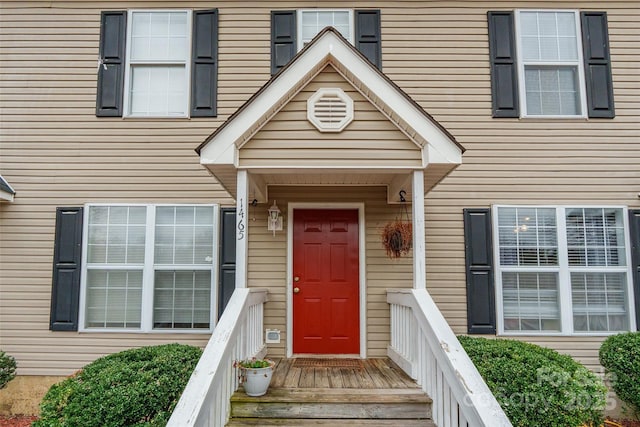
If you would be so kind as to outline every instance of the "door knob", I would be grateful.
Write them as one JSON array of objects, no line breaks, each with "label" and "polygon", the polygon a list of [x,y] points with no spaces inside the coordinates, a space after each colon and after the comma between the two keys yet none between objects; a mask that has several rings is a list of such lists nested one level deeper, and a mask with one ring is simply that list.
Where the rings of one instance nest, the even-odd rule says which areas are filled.
[{"label": "door knob", "polygon": [[300,292],[300,289],[297,287],[296,286],[293,290],[294,293],[296,294]]},{"label": "door knob", "polygon": [[297,276],[295,277],[294,278],[294,282],[297,282],[301,279]]}]

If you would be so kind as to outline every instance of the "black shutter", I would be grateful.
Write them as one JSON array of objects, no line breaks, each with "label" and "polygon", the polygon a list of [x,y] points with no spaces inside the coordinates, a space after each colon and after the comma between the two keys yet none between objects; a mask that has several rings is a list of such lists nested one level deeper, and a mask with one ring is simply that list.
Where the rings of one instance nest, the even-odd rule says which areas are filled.
[{"label": "black shutter", "polygon": [[56,209],[56,223],[54,247],[50,323],[50,329],[56,331],[76,331],[78,327],[78,319],[80,284],[82,240],[83,207],[66,207]]},{"label": "black shutter", "polygon": [[381,33],[380,10],[355,10],[355,45],[357,49],[375,65],[378,69],[382,69],[381,48]]},{"label": "black shutter", "polygon": [[295,56],[297,48],[296,31],[296,10],[288,11],[271,11],[271,75],[275,74],[291,60]]},{"label": "black shutter", "polygon": [[514,18],[512,11],[497,11],[488,13],[488,25],[491,79],[492,97],[492,114],[494,118],[508,118],[519,117],[517,65],[515,43]]},{"label": "black shutter", "polygon": [[632,259],[632,269],[634,284],[635,305],[636,321],[636,327],[640,332],[640,209],[639,209],[629,211],[630,227],[630,235]]},{"label": "black shutter", "polygon": [[110,11],[101,13],[101,21],[99,51],[99,63],[97,83],[96,116],[115,117],[121,117],[123,112],[123,92],[125,65],[126,21],[127,16],[126,11]]},{"label": "black shutter", "polygon": [[606,12],[581,12],[582,37],[584,58],[588,113],[589,118],[611,118],[615,117],[609,46]]},{"label": "black shutter", "polygon": [[218,53],[218,9],[193,11],[193,30],[191,76],[191,117],[215,117],[217,113],[217,85]]},{"label": "black shutter", "polygon": [[480,209],[464,209],[464,226],[467,292],[467,316],[468,334],[495,334],[495,305],[492,238],[491,229],[491,214],[490,209],[484,208]]},{"label": "black shutter", "polygon": [[225,308],[235,289],[236,246],[236,234],[235,232],[236,208],[222,208],[221,212],[219,250],[219,277],[218,300],[218,319],[221,316]]}]

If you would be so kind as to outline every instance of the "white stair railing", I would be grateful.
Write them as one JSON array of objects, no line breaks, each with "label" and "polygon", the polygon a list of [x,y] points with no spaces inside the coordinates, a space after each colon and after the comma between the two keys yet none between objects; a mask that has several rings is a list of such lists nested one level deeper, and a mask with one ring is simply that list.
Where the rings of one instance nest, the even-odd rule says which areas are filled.
[{"label": "white stair railing", "polygon": [[391,306],[391,341],[388,351],[389,357],[414,379],[432,399],[432,418],[437,427],[505,427],[513,426],[457,339],[449,325],[427,291],[423,289],[401,289],[387,291],[387,300]]},{"label": "white stair railing", "polygon": [[263,308],[267,298],[267,290],[252,288],[243,288],[235,290],[208,343],[167,425],[169,427],[221,427],[225,425],[229,416],[231,395],[238,389],[238,381],[233,361],[254,357],[262,358],[266,353],[263,337]]}]

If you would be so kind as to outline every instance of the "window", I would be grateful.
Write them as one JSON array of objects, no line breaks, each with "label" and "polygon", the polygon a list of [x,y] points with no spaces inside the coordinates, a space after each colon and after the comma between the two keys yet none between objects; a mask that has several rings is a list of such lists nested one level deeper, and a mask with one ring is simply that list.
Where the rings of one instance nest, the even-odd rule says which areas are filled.
[{"label": "window", "polygon": [[217,96],[217,47],[218,15],[216,9],[206,10],[152,10],[104,11],[101,16],[99,59],[96,99],[96,115],[102,117],[215,117]]},{"label": "window", "polygon": [[188,116],[188,83],[190,52],[191,16],[190,11],[168,11],[162,12],[130,11],[129,16],[127,66],[125,77],[126,84],[125,97],[126,116]]},{"label": "window", "polygon": [[565,207],[505,207],[495,207],[496,228],[494,232],[497,244],[496,263],[497,297],[502,330],[506,333],[606,333],[630,330],[634,318],[630,314],[631,276],[625,230],[625,210],[621,208]]},{"label": "window", "polygon": [[87,210],[85,237],[83,281],[83,311],[85,329],[123,329],[148,331],[158,329],[182,329],[209,330],[211,326],[211,308],[213,275],[215,210],[213,205],[180,205],[176,206],[134,205],[90,205]]},{"label": "window", "polygon": [[302,49],[309,42],[321,31],[326,27],[331,26],[338,30],[350,43],[354,43],[353,10],[298,10],[298,50]]},{"label": "window", "polygon": [[607,13],[600,11],[528,10],[514,11],[488,11],[488,27],[492,99],[492,114],[493,118],[546,117],[563,117],[615,118],[615,111],[608,28]]},{"label": "window", "polygon": [[295,55],[319,33],[328,26],[332,26],[373,64],[380,70],[382,66],[381,43],[381,19],[380,10],[376,9],[348,10],[307,9],[309,10],[275,10],[271,12],[271,73],[275,74],[289,63]]},{"label": "window", "polygon": [[571,11],[519,11],[517,14],[519,73],[520,90],[522,103],[522,110],[526,116],[583,116],[585,109],[584,80],[580,36],[580,23],[578,13]]}]

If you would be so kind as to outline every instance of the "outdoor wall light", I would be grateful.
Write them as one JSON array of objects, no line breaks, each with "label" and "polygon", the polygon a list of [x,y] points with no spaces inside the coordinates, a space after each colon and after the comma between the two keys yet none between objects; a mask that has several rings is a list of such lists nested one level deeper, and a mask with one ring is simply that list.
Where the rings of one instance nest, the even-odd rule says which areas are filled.
[{"label": "outdoor wall light", "polygon": [[268,230],[273,232],[274,237],[276,231],[282,231],[283,227],[283,220],[282,216],[281,211],[278,207],[275,200],[273,204],[268,210]]}]

